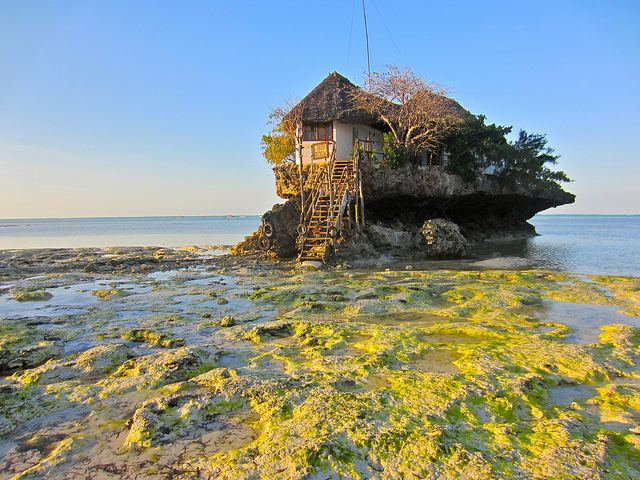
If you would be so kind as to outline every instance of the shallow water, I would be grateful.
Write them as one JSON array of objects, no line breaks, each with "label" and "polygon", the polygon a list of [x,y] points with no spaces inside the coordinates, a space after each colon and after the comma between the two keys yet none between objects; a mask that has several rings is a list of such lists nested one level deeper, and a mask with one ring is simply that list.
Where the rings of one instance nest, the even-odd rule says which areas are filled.
[{"label": "shallow water", "polygon": [[[123,217],[48,219],[0,220],[0,249],[101,247],[114,246],[143,246],[228,245],[236,243],[256,229],[260,220],[260,216],[237,216],[231,217],[217,216],[185,217]],[[207,254],[214,255],[220,254],[219,250],[212,250]]]},{"label": "shallow water", "polygon": [[[467,260],[419,262],[419,268],[433,269],[438,268],[522,268],[530,266],[584,274],[640,275],[640,216],[572,215],[537,215],[530,220],[540,236],[525,240],[489,243],[473,247]],[[0,220],[0,249],[63,248],[120,246],[162,246],[235,244],[256,229],[260,221],[260,216],[241,216],[237,217],[164,217]],[[217,256],[223,251],[212,249],[200,253],[207,256]]]},{"label": "shallow water", "polygon": [[569,326],[573,331],[565,337],[569,343],[588,344],[596,343],[601,332],[600,327],[611,324],[624,324],[640,328],[640,317],[621,314],[617,306],[568,303],[551,300],[543,300],[543,307],[540,312],[541,318],[545,321],[560,323]]}]

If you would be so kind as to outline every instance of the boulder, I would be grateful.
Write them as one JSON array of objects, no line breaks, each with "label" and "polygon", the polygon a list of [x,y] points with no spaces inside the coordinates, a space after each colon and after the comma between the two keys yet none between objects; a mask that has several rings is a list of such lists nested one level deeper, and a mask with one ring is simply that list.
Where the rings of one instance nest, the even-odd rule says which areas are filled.
[{"label": "boulder", "polygon": [[231,253],[237,255],[256,253],[265,253],[280,258],[291,258],[297,254],[296,241],[298,235],[297,230],[300,219],[300,203],[298,198],[293,198],[282,204],[277,204],[262,216],[262,223],[258,230],[232,248]]},{"label": "boulder", "polygon": [[63,349],[60,342],[42,340],[38,343],[26,345],[13,349],[0,344],[0,372],[10,371],[18,369],[30,368],[38,366],[53,358],[62,355]]},{"label": "boulder", "polygon": [[413,237],[409,232],[400,229],[390,228],[374,224],[372,224],[367,227],[366,233],[374,247],[380,250],[390,249],[399,250],[404,250],[413,248],[414,244]]},{"label": "boulder", "polygon": [[461,257],[466,253],[467,245],[467,241],[460,232],[458,225],[450,221],[438,218],[434,219],[429,219],[424,222],[421,232],[426,246],[426,252],[428,256],[439,257]]}]

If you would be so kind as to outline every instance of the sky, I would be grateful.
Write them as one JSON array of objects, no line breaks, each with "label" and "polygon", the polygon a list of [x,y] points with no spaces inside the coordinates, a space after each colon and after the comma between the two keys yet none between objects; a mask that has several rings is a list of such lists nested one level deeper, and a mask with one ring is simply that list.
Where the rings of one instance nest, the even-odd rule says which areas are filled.
[{"label": "sky", "polygon": [[[174,215],[260,214],[277,202],[272,172],[260,155],[260,136],[267,131],[269,110],[291,98],[301,98],[333,70],[361,84],[367,68],[361,0],[288,1],[183,1],[0,0],[0,218]],[[502,1],[366,0],[373,71],[392,64],[411,68],[416,74],[444,85],[465,108],[496,123],[545,135],[560,156],[559,166],[575,181],[565,187],[578,196],[575,204],[547,211],[551,213],[640,214],[640,1]]]}]

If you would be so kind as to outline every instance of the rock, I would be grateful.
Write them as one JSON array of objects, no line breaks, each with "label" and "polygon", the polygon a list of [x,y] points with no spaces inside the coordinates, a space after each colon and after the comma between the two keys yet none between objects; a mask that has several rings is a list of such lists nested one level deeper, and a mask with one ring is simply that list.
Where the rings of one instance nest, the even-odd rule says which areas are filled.
[{"label": "rock", "polygon": [[493,269],[507,269],[524,268],[529,267],[533,264],[531,261],[523,258],[515,257],[500,257],[496,258],[490,259],[475,262],[471,265],[478,267]]},{"label": "rock", "polygon": [[104,374],[113,370],[125,361],[133,356],[131,350],[123,344],[107,344],[94,347],[78,355],[75,364],[75,368],[87,375],[92,375],[98,373]]},{"label": "rock", "polygon": [[203,346],[201,347],[182,347],[163,351],[159,353],[143,356],[125,361],[116,371],[111,374],[109,381],[105,383],[105,394],[122,392],[147,388],[154,388],[171,383],[187,380],[213,368],[219,353],[214,346]]},{"label": "rock", "polygon": [[456,224],[447,220],[437,218],[426,220],[423,225],[422,232],[426,246],[426,251],[428,256],[439,257],[461,257],[466,253],[467,243]]},{"label": "rock", "polygon": [[299,197],[295,197],[282,204],[277,204],[262,216],[262,225],[252,234],[231,249],[232,255],[238,255],[250,253],[263,253],[281,258],[290,258],[297,255],[296,240],[298,236],[297,229],[300,218]]},{"label": "rock", "polygon": [[55,342],[43,340],[36,344],[28,345],[12,350],[8,350],[0,349],[0,371],[9,371],[18,369],[31,368],[38,366],[51,359],[59,356],[64,352],[59,342]]},{"label": "rock", "polygon": [[301,263],[300,267],[305,270],[309,270],[313,271],[314,270],[319,270],[323,268],[323,263],[318,261],[305,261]]},{"label": "rock", "polygon": [[44,291],[17,290],[13,292],[13,297],[16,301],[20,302],[37,301],[45,301],[50,299],[54,296],[50,292]]},{"label": "rock", "polygon": [[480,175],[472,181],[466,181],[460,176],[446,172],[440,165],[422,168],[406,165],[396,169],[385,168],[370,162],[363,162],[363,189],[366,205],[365,212],[369,222],[397,222],[418,228],[425,218],[440,218],[445,216],[460,226],[461,231],[469,241],[480,241],[507,233],[511,236],[527,237],[535,234],[535,229],[526,221],[542,210],[574,202],[575,196],[561,189],[514,182],[494,175]]},{"label": "rock", "polygon": [[158,332],[147,329],[133,329],[123,333],[121,336],[124,340],[128,340],[134,342],[144,342],[153,345],[167,348],[179,346],[184,346],[184,338],[177,338],[163,332]]},{"label": "rock", "polygon": [[125,448],[145,448],[170,443],[180,438],[197,438],[212,430],[228,430],[238,428],[236,423],[227,422],[227,416],[244,407],[245,402],[239,398],[228,399],[223,396],[205,393],[178,392],[145,401],[135,412],[129,423],[130,430],[125,441]]},{"label": "rock", "polygon": [[295,334],[295,331],[293,322],[286,320],[276,320],[259,324],[248,330],[243,334],[244,339],[250,340],[255,343],[259,343],[270,338],[285,338]]},{"label": "rock", "polygon": [[[535,228],[526,221],[540,211],[574,202],[575,196],[557,187],[517,182],[491,174],[479,174],[475,179],[467,180],[439,166],[418,167],[409,164],[393,169],[384,167],[378,162],[364,161],[362,165],[363,171],[363,194],[366,206],[365,213],[368,224],[399,225],[401,230],[414,232],[420,228],[425,218],[440,218],[445,216],[457,224],[467,240],[473,242],[506,238],[523,238],[535,235]],[[295,229],[299,220],[299,208],[291,209],[288,205],[299,198],[299,187],[297,165],[282,165],[275,169],[278,195],[291,200],[282,206],[274,206],[273,210],[267,213],[275,233],[272,241],[276,246],[272,249],[280,258],[285,249],[290,257],[296,254]],[[390,238],[378,239],[380,244],[389,249],[397,250]],[[360,253],[353,251],[344,258],[366,256],[367,251]],[[291,232],[282,237],[278,232]],[[347,237],[353,237],[355,232],[349,232]]]},{"label": "rock", "polygon": [[366,232],[373,245],[379,250],[398,249],[405,250],[413,248],[413,236],[407,231],[398,229],[385,227],[380,225],[372,224],[367,227]]},{"label": "rock", "polygon": [[220,323],[221,328],[222,327],[228,327],[235,326],[236,322],[234,317],[230,315],[226,315],[228,316],[223,317]]},{"label": "rock", "polygon": [[50,360],[38,367],[26,370],[11,377],[24,384],[60,382],[80,378],[88,378],[98,374],[104,374],[114,370],[133,355],[129,348],[121,344],[109,344],[94,347],[79,354],[75,354],[59,360]]}]

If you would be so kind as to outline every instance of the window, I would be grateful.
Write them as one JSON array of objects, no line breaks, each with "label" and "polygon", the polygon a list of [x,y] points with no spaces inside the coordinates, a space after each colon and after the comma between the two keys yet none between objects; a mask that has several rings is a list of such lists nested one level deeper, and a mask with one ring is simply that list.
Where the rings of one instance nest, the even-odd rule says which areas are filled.
[{"label": "window", "polygon": [[303,141],[329,141],[333,139],[333,134],[332,122],[325,122],[327,123],[303,124]]}]

